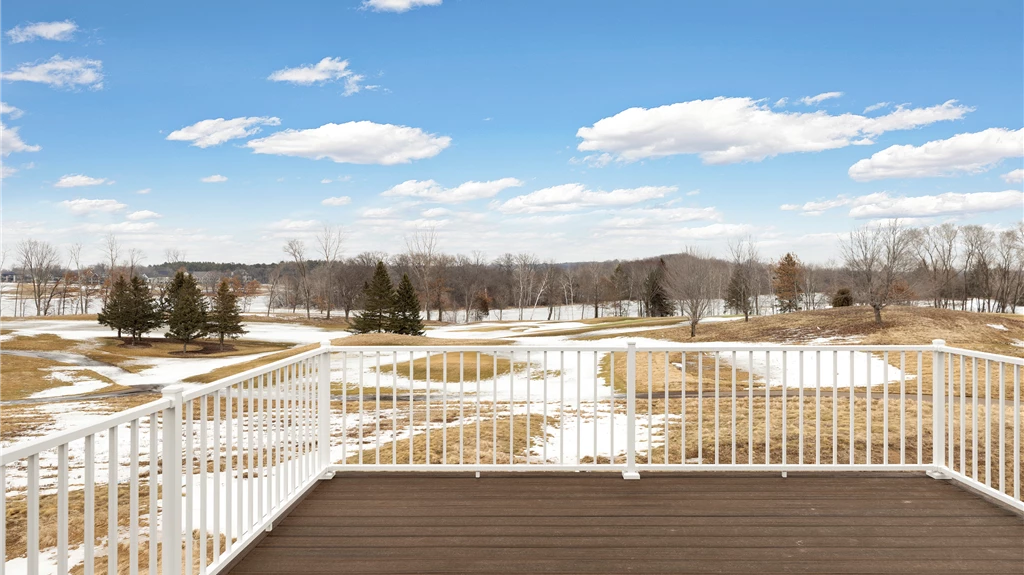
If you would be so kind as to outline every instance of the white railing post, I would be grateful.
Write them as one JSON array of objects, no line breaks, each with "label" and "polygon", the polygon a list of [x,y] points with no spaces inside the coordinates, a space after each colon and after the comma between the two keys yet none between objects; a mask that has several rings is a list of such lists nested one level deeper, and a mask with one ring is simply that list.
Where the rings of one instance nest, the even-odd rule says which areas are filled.
[{"label": "white railing post", "polygon": [[163,482],[162,509],[163,513],[162,532],[162,575],[180,575],[182,566],[182,441],[183,428],[182,423],[183,395],[184,387],[180,385],[171,385],[162,390],[163,397],[172,400],[172,405],[163,410],[162,467]]},{"label": "white railing post", "polygon": [[933,340],[932,344],[934,347],[932,361],[933,376],[932,403],[932,469],[926,473],[934,479],[949,479],[949,475],[944,471],[946,467],[945,456],[945,418],[946,414],[945,399],[945,354],[944,350],[945,340]]},{"label": "white railing post", "polygon": [[[636,426],[635,406],[636,384],[636,342],[627,342],[627,401],[627,440],[626,468],[622,473],[623,478],[629,480],[635,480],[640,478],[635,462]],[[613,364],[610,369],[616,369]]]},{"label": "white railing post", "polygon": [[330,452],[331,424],[330,393],[331,379],[330,375],[331,367],[331,354],[330,350],[331,344],[329,340],[321,341],[321,354],[320,359],[318,389],[318,442],[318,455],[322,479],[332,479],[334,474],[326,469],[331,465]]}]

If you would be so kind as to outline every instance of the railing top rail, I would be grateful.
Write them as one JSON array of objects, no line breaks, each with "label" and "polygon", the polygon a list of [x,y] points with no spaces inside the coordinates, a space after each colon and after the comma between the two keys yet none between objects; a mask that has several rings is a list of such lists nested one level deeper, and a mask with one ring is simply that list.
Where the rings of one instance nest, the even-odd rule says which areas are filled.
[{"label": "railing top rail", "polygon": [[0,466],[8,465],[22,459],[59,446],[109,429],[158,412],[171,406],[173,401],[168,398],[163,398],[112,415],[94,423],[41,437],[37,439],[24,442],[5,449],[0,456]]},{"label": "railing top rail", "polygon": [[442,345],[406,346],[332,346],[331,351],[335,353],[347,352],[351,353],[370,352],[445,352],[453,353],[464,352],[555,352],[566,351],[609,352],[624,352],[628,349],[626,345],[581,346],[562,346],[542,345],[525,346],[510,344],[480,345]]},{"label": "railing top rail", "polygon": [[1020,366],[1024,366],[1024,358],[971,350],[948,346],[943,346],[942,351],[973,358],[982,359],[1010,364]]},{"label": "railing top rail", "polygon": [[[802,345],[798,344],[724,343],[667,343],[657,345],[637,344],[636,352],[691,351],[859,351],[863,352],[884,351],[933,351],[937,349],[934,345]],[[435,352],[462,352],[513,351],[517,352],[570,351],[624,352],[628,350],[628,345],[624,343],[619,345],[579,346],[567,345],[532,345],[528,346],[504,344],[492,345],[435,345],[413,346],[331,346],[332,352]]]},{"label": "railing top rail", "polygon": [[210,383],[187,388],[183,391],[183,401],[187,401],[220,391],[225,388],[242,382],[253,377],[266,374],[280,368],[285,367],[299,361],[322,354],[328,346],[322,346],[269,363]]}]

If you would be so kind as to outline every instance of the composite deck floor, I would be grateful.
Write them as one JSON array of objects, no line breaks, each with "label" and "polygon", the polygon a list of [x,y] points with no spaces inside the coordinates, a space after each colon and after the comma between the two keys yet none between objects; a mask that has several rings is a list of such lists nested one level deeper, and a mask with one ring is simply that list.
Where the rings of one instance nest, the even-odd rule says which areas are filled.
[{"label": "composite deck floor", "polygon": [[233,567],[232,573],[928,573],[1024,573],[1024,519],[950,483],[915,474],[879,476],[797,475],[746,475],[646,473],[640,481],[626,481],[611,473],[485,475],[477,480],[470,474],[446,475],[369,473],[340,475],[319,485]]}]

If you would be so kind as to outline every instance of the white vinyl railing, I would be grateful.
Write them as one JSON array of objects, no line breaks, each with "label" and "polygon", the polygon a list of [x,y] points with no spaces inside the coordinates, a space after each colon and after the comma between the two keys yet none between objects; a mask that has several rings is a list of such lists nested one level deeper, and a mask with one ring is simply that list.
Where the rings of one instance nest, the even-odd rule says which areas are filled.
[{"label": "white vinyl railing", "polygon": [[0,502],[1,573],[63,573],[82,563],[85,573],[213,573],[224,569],[321,479],[340,471],[616,471],[633,480],[643,471],[813,471],[890,470],[927,472],[935,478],[950,478],[1022,511],[1020,374],[1024,359],[957,349],[938,341],[928,346],[811,346],[694,344],[513,347],[322,347],[206,385],[166,387],[162,399],[119,413],[89,426],[7,448],[0,459],[6,497]]}]

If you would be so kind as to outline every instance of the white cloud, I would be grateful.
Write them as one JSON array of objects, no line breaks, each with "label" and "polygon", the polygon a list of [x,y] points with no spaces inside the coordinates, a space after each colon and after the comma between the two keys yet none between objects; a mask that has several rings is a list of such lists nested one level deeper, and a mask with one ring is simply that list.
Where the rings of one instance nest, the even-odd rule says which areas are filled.
[{"label": "white cloud", "polygon": [[715,207],[697,208],[682,207],[678,208],[652,208],[630,209],[617,211],[615,216],[606,221],[608,225],[618,228],[650,228],[674,223],[705,220],[712,221],[720,221],[722,216]]},{"label": "white cloud", "polygon": [[775,102],[773,106],[774,108],[785,107],[788,103],[788,98],[786,97],[782,97]]},{"label": "white cloud", "polygon": [[361,6],[365,9],[370,9],[376,11],[383,11],[401,13],[422,6],[436,6],[442,4],[442,0],[364,0]]},{"label": "white cloud", "polygon": [[876,194],[876,198],[869,202],[862,201],[850,210],[850,216],[856,218],[878,218],[882,217],[895,218],[974,214],[1016,208],[1019,216],[1024,207],[1024,193],[1013,189],[1000,192],[951,193],[913,197],[890,197],[887,193]]},{"label": "white cloud", "polygon": [[333,182],[333,180],[325,178],[326,179],[322,179],[320,183],[323,184],[329,184]]},{"label": "white cloud", "polygon": [[439,203],[455,203],[493,197],[505,189],[522,186],[523,182],[515,178],[502,178],[502,179],[482,182],[468,181],[454,188],[444,188],[433,180],[420,181],[414,180],[409,180],[399,184],[385,191],[381,195],[387,197],[411,197]]},{"label": "white cloud", "polygon": [[137,221],[149,219],[153,219],[162,218],[161,214],[148,210],[141,210],[130,213],[125,218],[131,221]]},{"label": "white cloud", "polygon": [[328,197],[321,201],[322,205],[331,206],[342,206],[347,205],[351,203],[351,198],[348,196],[341,196],[337,197]]},{"label": "white cloud", "polygon": [[[80,228],[91,233],[115,233],[136,234],[153,230],[159,226],[156,222],[138,222],[127,221],[118,223],[104,224],[85,224]],[[181,240],[179,236],[176,240]]]},{"label": "white cloud", "polygon": [[920,146],[906,145],[894,145],[857,162],[849,168],[849,176],[856,181],[867,181],[888,178],[917,178],[980,173],[991,168],[1003,159],[1024,156],[1024,129],[1014,131],[1001,128],[990,128],[980,132],[958,134],[948,139],[931,141]]},{"label": "white cloud", "polygon": [[286,218],[272,223],[268,226],[272,229],[286,231],[306,231],[314,229],[320,225],[317,220],[295,220]]},{"label": "white cloud", "polygon": [[228,120],[221,118],[204,120],[172,132],[166,137],[167,140],[176,141],[190,141],[191,145],[203,148],[218,145],[230,140],[249,136],[259,132],[262,125],[271,126],[281,125],[278,117],[239,117]]},{"label": "white cloud", "polygon": [[60,188],[65,188],[100,185],[107,182],[107,178],[95,178],[80,174],[73,175],[63,175],[54,186]]},{"label": "white cloud", "polygon": [[688,196],[695,196],[700,194],[701,190],[700,189],[696,189],[690,191],[685,194]]},{"label": "white cloud", "polygon": [[909,129],[942,121],[959,119],[972,110],[951,100],[928,108],[897,108],[885,115],[871,118],[850,113],[831,115],[824,111],[806,112],[777,112],[761,101],[745,98],[718,97],[710,100],[696,100],[652,108],[631,108],[578,130],[577,136],[583,140],[577,147],[580,151],[613,153],[618,160],[629,161],[683,154],[698,154],[705,164],[725,164],[746,161],[758,161],[783,153],[819,151],[866,143],[872,138],[889,131]]},{"label": "white cloud", "polygon": [[821,93],[814,96],[806,96],[800,99],[800,102],[805,105],[816,105],[826,100],[842,97],[843,92],[832,91],[834,92]]},{"label": "white cloud", "polygon": [[120,211],[128,207],[124,204],[112,199],[80,199],[68,200],[60,201],[60,205],[66,208],[70,211],[75,214],[110,213]]},{"label": "white cloud", "polygon": [[437,218],[445,216],[451,214],[451,210],[444,208],[438,207],[427,209],[422,211],[421,214],[424,218]]},{"label": "white cloud", "polygon": [[60,41],[68,41],[72,39],[74,33],[77,29],[77,25],[71,20],[64,21],[44,22],[39,22],[17,26],[6,32],[9,38],[11,43],[16,43],[29,42],[38,39]]},{"label": "white cloud", "polygon": [[878,103],[868,106],[864,109],[863,113],[868,113],[890,106],[892,102],[878,102]]},{"label": "white cloud", "polygon": [[0,165],[0,179],[6,178],[15,174],[18,170],[15,168],[4,165]]},{"label": "white cloud", "polygon": [[578,183],[573,183],[549,187],[516,197],[494,207],[504,213],[533,213],[553,211],[571,211],[590,207],[621,206],[634,204],[644,201],[663,197],[667,194],[676,191],[677,187],[651,186],[628,189],[616,189],[609,192],[593,191]]},{"label": "white cloud", "polygon": [[1001,176],[1004,181],[1008,183],[1020,183],[1024,182],[1024,169],[1016,169]]},{"label": "white cloud", "polygon": [[318,128],[302,130],[288,129],[263,138],[251,140],[245,144],[256,153],[304,157],[314,159],[328,158],[340,163],[394,165],[435,156],[450,145],[452,138],[428,133],[418,128],[388,124],[380,124],[368,121],[357,121],[341,124],[328,123]]},{"label": "white cloud", "polygon": [[15,107],[10,105],[5,102],[0,102],[0,114],[5,114],[9,115],[11,119],[17,119],[23,115],[23,111]]},{"label": "white cloud", "polygon": [[33,64],[21,64],[15,71],[2,73],[2,78],[9,81],[23,81],[47,84],[53,87],[70,88],[82,86],[97,90],[103,87],[102,61],[80,58],[65,59],[58,54],[46,61]]},{"label": "white cloud", "polygon": [[146,189],[141,189],[135,192],[136,194],[145,195],[150,193],[151,192],[151,188],[144,188]]},{"label": "white cloud", "polygon": [[9,127],[0,122],[0,152],[5,157],[16,152],[35,152],[40,150],[42,146],[26,144],[21,138],[19,132],[19,127]]},{"label": "white cloud", "polygon": [[365,218],[377,219],[390,217],[395,214],[393,208],[367,208],[360,215]]},{"label": "white cloud", "polygon": [[213,175],[202,178],[201,179],[202,182],[207,183],[217,183],[224,182],[228,180],[228,178],[222,175],[218,174]]},{"label": "white cloud", "polygon": [[839,196],[834,199],[814,201],[800,205],[788,204],[781,206],[782,210],[801,211],[801,215],[816,216],[830,209],[845,206],[850,206],[849,216],[859,219],[874,218],[917,218],[941,216],[975,214],[1013,208],[1024,209],[1024,192],[1013,190],[998,192],[950,193],[911,197],[891,195],[887,192],[880,192],[854,197]]},{"label": "white cloud", "polygon": [[340,58],[326,57],[314,65],[304,65],[292,68],[287,68],[275,71],[268,77],[269,81],[286,82],[307,86],[315,84],[322,84],[344,80],[345,86],[343,95],[349,96],[365,89],[374,89],[378,86],[365,86],[361,83],[366,79],[364,75],[354,73],[349,67],[349,62]]}]

